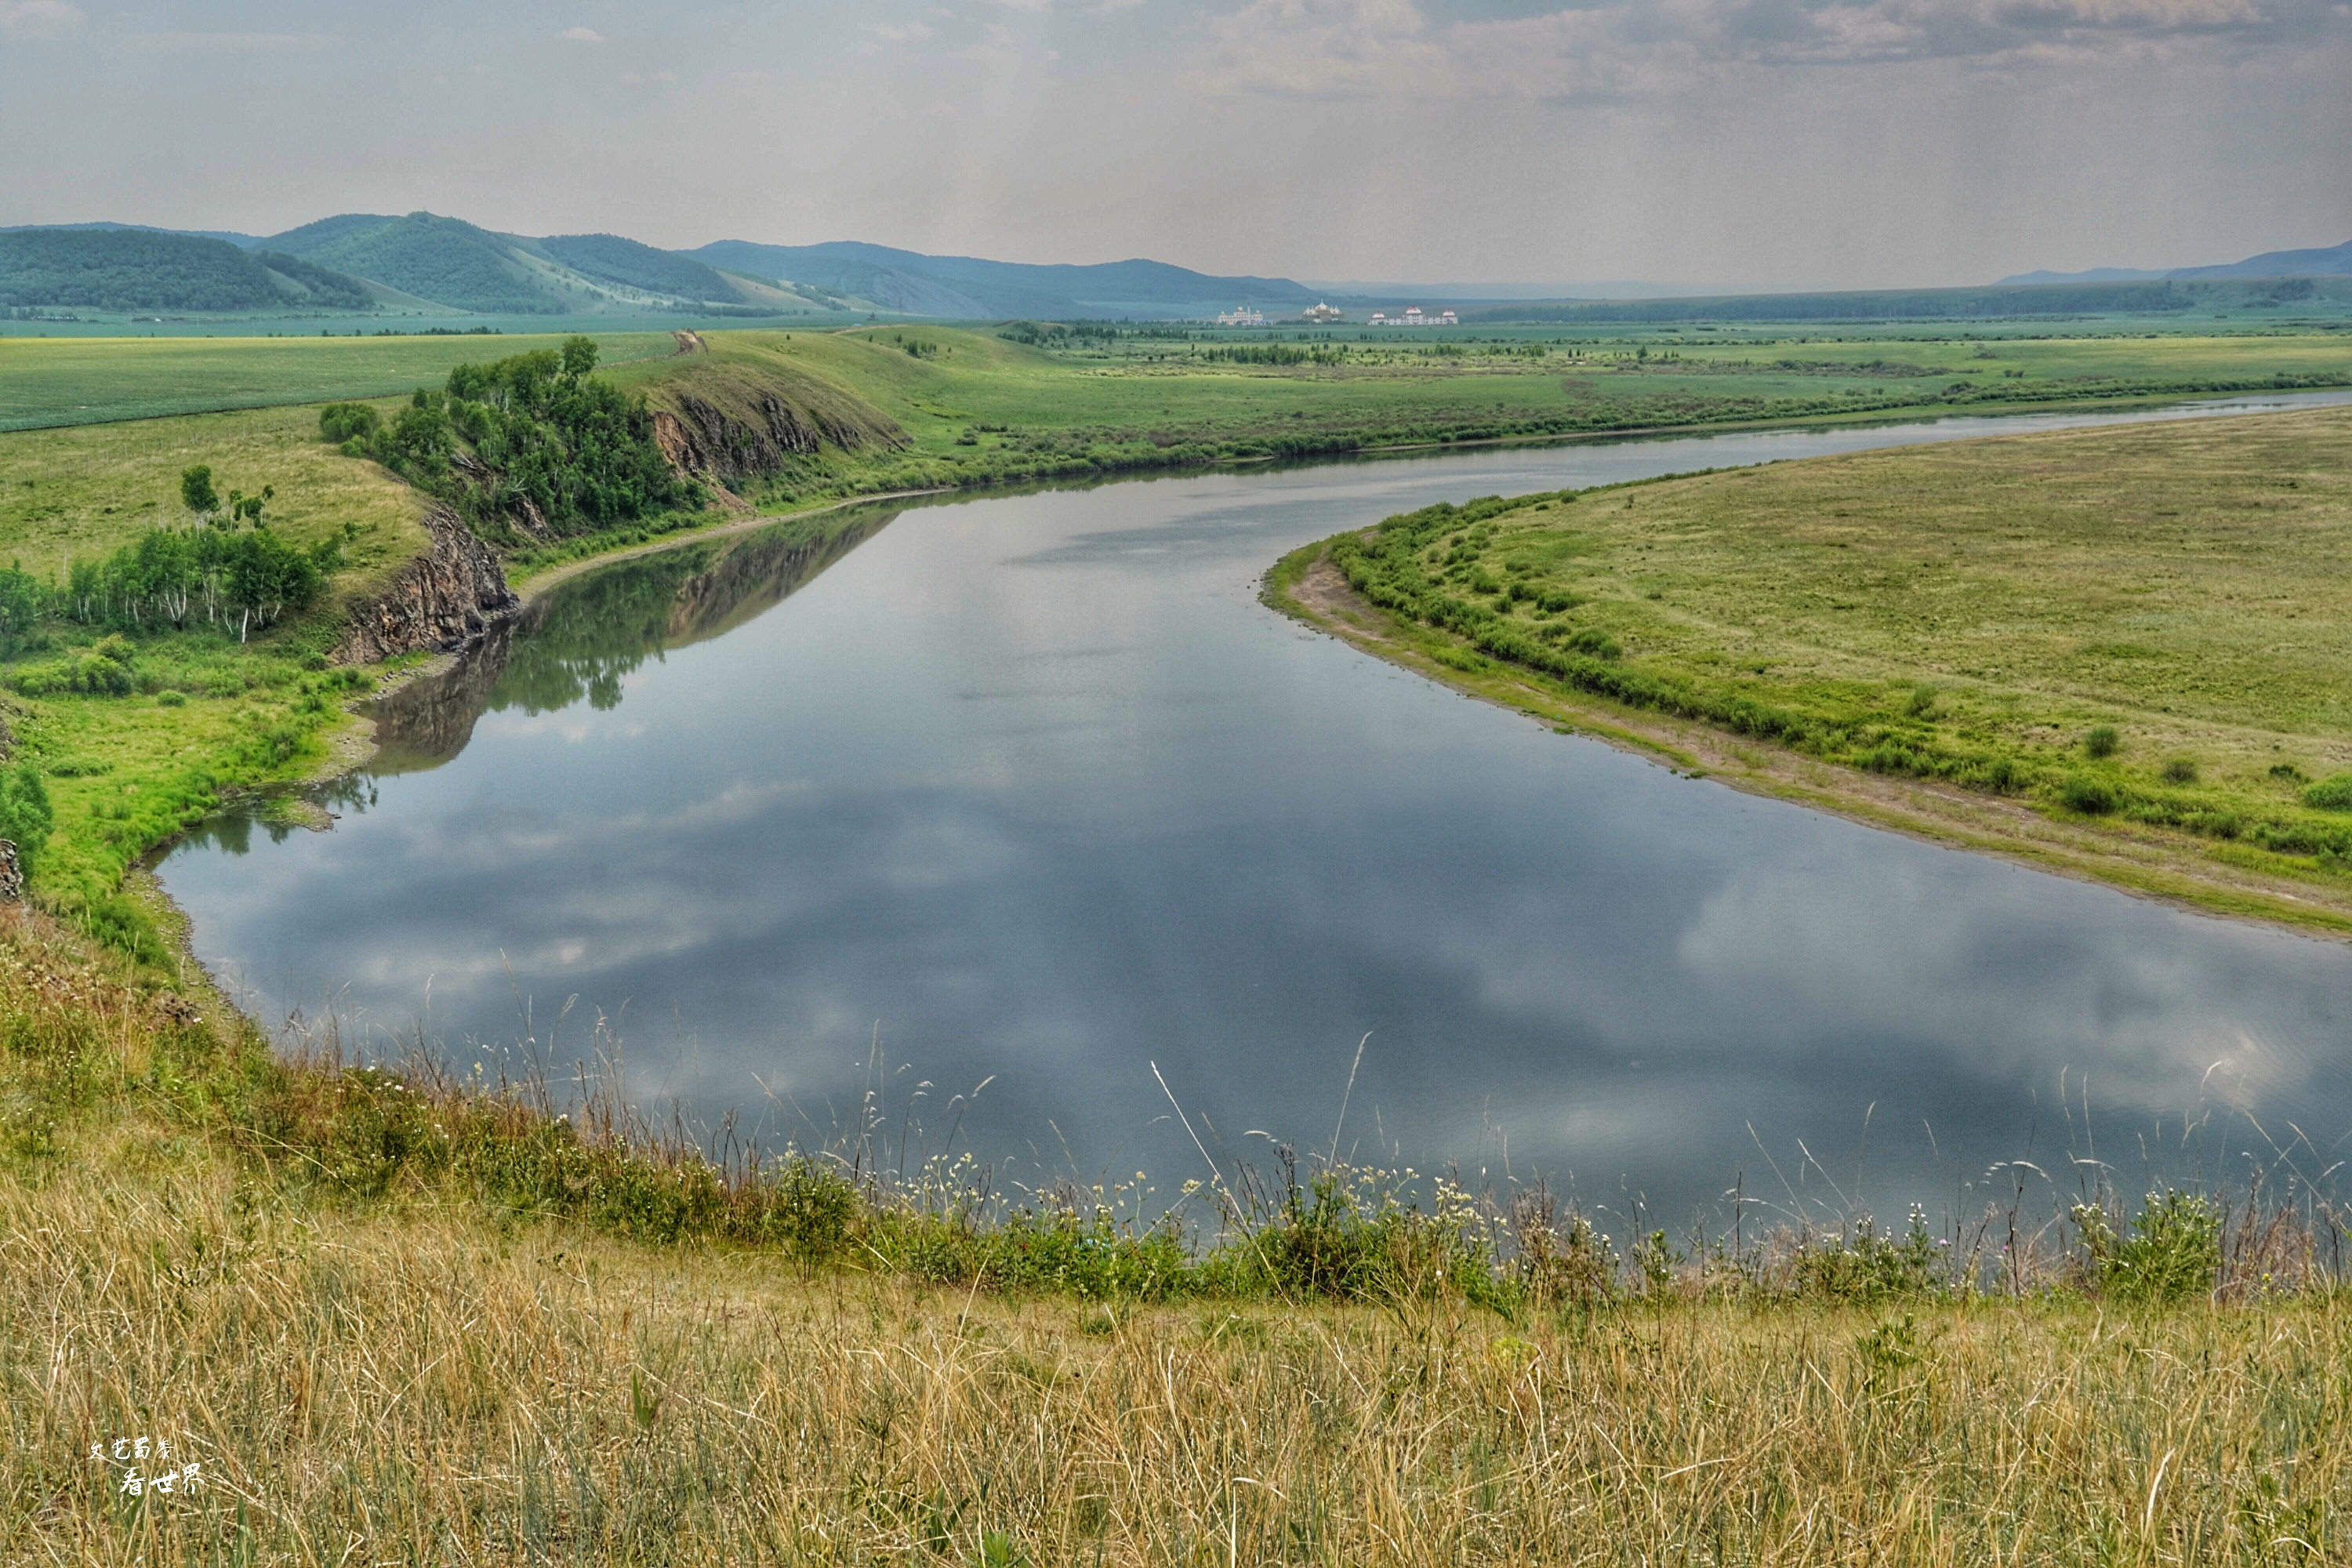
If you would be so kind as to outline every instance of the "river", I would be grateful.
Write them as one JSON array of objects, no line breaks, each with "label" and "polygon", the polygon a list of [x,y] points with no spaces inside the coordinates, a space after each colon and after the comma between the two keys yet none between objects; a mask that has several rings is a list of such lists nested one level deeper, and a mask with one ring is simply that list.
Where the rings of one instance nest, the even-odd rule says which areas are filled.
[{"label": "river", "polygon": [[2105,419],[2048,416],[1521,447],[973,497],[851,512],[608,565],[558,586],[467,666],[386,702],[378,763],[320,795],[340,819],[325,833],[227,819],[176,846],[159,875],[193,919],[196,953],[257,1016],[335,1029],[348,1048],[388,1056],[420,1039],[458,1062],[520,1048],[563,1065],[619,1041],[633,1100],[778,1143],[825,1142],[856,1126],[869,1089],[908,1152],[972,1150],[1004,1184],[1150,1174],[1164,1194],[1218,1160],[1268,1165],[1272,1140],[1395,1165],[1546,1178],[1603,1210],[1672,1226],[1734,1185],[1781,1205],[1947,1209],[2033,1170],[2071,1189],[2070,1153],[2209,1180],[2291,1122],[2328,1151],[2352,1128],[2352,948],[2179,910],[1737,792],[1463,698],[1291,624],[1256,602],[1262,571],[1296,545],[1428,502]]}]

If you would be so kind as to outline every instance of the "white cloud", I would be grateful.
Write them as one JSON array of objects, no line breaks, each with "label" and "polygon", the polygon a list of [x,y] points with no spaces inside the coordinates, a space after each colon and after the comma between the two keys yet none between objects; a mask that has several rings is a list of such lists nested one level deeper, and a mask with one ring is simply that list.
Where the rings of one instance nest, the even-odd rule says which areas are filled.
[{"label": "white cloud", "polygon": [[929,40],[936,36],[936,29],[920,21],[911,21],[902,24],[879,24],[872,26],[871,30],[877,37],[887,42],[901,43],[917,43]]},{"label": "white cloud", "polygon": [[558,36],[563,41],[596,45],[600,45],[608,41],[604,36],[585,26],[578,26],[567,29]]},{"label": "white cloud", "polygon": [[1212,20],[1213,64],[1200,79],[1202,86],[1312,96],[1346,95],[1394,89],[1409,82],[1429,88],[1451,68],[1444,49],[1429,38],[1427,24],[1412,0],[1253,0],[1239,11]]},{"label": "white cloud", "polygon": [[1186,80],[1194,89],[1314,97],[1388,94],[1447,97],[1517,94],[1542,98],[1633,94],[1686,87],[1712,68],[1742,66],[1840,65],[1950,58],[2004,64],[2086,58],[2215,38],[2271,45],[2343,29],[2347,8],[2329,0],[1666,0],[1597,5],[1499,21],[1434,24],[1413,0],[1250,0],[1209,23],[1210,49]]},{"label": "white cloud", "polygon": [[81,32],[86,18],[78,7],[63,0],[0,0],[0,33],[12,37],[53,41],[70,37]]}]

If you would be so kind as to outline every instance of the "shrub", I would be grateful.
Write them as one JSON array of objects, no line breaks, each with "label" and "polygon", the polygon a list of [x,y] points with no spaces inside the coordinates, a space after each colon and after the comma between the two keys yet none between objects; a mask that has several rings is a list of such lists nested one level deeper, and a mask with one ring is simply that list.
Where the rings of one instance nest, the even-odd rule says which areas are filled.
[{"label": "shrub", "polygon": [[1937,707],[1937,694],[1934,687],[1922,682],[1912,689],[1906,704],[1906,711],[1910,717],[1925,719],[1933,716]]},{"label": "shrub", "polygon": [[2352,773],[2339,773],[2315,784],[2303,792],[2302,799],[2305,805],[2318,809],[2333,811],[2352,811]]},{"label": "shrub", "polygon": [[2175,1189],[2148,1194],[2127,1236],[2117,1237],[2105,1211],[2094,1205],[2078,1205],[2072,1214],[2088,1254],[2093,1282],[2102,1292],[2120,1300],[2167,1302],[2211,1292],[2218,1279],[2221,1262],[2221,1218],[2211,1204],[2204,1197]]},{"label": "shrub", "polygon": [[1852,1237],[1801,1245],[1794,1258],[1794,1282],[1798,1293],[1866,1303],[1894,1298],[1929,1294],[1938,1289],[1939,1250],[1927,1226],[1924,1209],[1913,1206],[1906,1233],[1901,1238],[1880,1233],[1868,1216],[1860,1221]]},{"label": "shrub", "polygon": [[2084,774],[2074,774],[2063,781],[2059,787],[2059,800],[2067,809],[2086,815],[2102,815],[2114,811],[2119,803],[2116,792],[2105,782]]},{"label": "shrub", "polygon": [[2087,755],[2095,759],[2103,759],[2114,755],[2121,746],[2119,733],[2114,726],[2102,725],[2092,728],[2084,736],[2084,748]]},{"label": "shrub", "polygon": [[375,410],[367,404],[339,402],[326,405],[320,412],[320,422],[321,436],[325,441],[340,445],[356,440],[363,442],[375,435],[382,423]]},{"label": "shrub", "polygon": [[184,694],[175,689],[167,689],[156,694],[157,706],[173,708],[184,706],[187,700]]},{"label": "shrub", "polygon": [[2193,761],[2184,758],[2175,758],[2168,761],[2163,766],[2160,776],[2167,784],[2186,784],[2196,783],[2199,775],[2198,767]]}]

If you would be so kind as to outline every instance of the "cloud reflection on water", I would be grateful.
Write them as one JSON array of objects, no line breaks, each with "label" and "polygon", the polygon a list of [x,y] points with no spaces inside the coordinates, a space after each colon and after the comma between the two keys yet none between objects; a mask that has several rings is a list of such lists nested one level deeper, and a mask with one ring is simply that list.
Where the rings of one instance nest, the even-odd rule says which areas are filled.
[{"label": "cloud reflection on water", "polygon": [[[382,1036],[413,1027],[431,977],[431,1026],[454,1044],[516,1036],[519,992],[541,1026],[576,994],[569,1055],[595,1010],[623,1016],[636,1090],[764,1113],[768,1133],[825,1133],[855,1101],[874,1034],[946,1096],[997,1075],[964,1131],[984,1153],[1153,1170],[1171,1185],[1197,1165],[1146,1064],[1155,1062],[1229,1150],[1252,1128],[1323,1146],[1358,1037],[1372,1031],[1347,1142],[1421,1165],[1498,1157],[1570,1173],[1589,1194],[1643,1193],[1668,1209],[1704,1199],[1796,1142],[1915,1195],[2020,1151],[2067,1071],[2118,1130],[2242,1098],[2333,1136],[2352,1123],[2342,1028],[2352,957],[2339,948],[2206,920],[1732,793],[1465,700],[1275,619],[1253,602],[1254,574],[1288,544],[1432,499],[1696,466],[1724,446],[1664,443],[992,498],[910,513],[838,549],[622,566],[575,585],[603,609],[562,618],[462,701],[416,698],[420,740],[330,836],[298,834],[240,857],[192,842],[163,873],[196,918],[198,950],[281,1007],[332,990]],[[609,621],[638,641],[595,644]]]}]

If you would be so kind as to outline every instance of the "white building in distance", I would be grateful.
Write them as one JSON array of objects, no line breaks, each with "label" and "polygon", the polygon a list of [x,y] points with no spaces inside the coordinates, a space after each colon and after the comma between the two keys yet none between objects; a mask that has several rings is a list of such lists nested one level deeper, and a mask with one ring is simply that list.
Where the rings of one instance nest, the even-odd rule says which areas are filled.
[{"label": "white building in distance", "polygon": [[1452,327],[1459,324],[1457,313],[1452,310],[1444,310],[1433,316],[1427,314],[1419,306],[1410,307],[1400,317],[1391,317],[1381,311],[1374,311],[1369,323],[1375,327],[1412,327],[1433,326]]},{"label": "white building in distance", "polygon": [[1215,318],[1217,325],[1224,326],[1263,327],[1268,324],[1263,311],[1245,306],[1242,306],[1230,312],[1222,313]]}]

